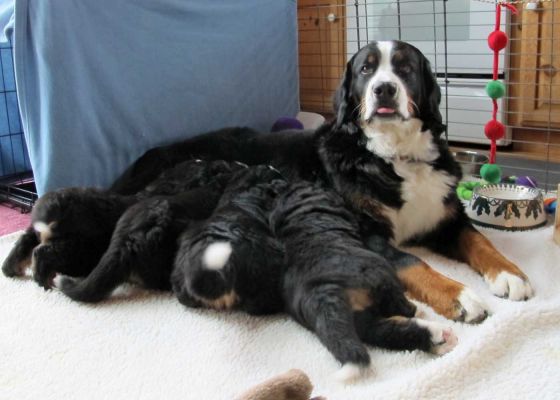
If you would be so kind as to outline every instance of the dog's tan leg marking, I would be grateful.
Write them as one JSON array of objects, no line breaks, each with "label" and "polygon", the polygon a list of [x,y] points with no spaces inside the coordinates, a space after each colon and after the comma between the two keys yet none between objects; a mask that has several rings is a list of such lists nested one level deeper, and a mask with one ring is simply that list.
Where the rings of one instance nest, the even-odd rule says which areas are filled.
[{"label": "dog's tan leg marking", "polygon": [[373,303],[369,290],[362,288],[352,288],[350,289],[346,289],[346,294],[348,298],[348,301],[353,311],[362,311],[371,306]]},{"label": "dog's tan leg marking", "polygon": [[479,232],[467,229],[461,232],[459,239],[461,255],[468,262],[466,263],[482,275],[491,279],[495,279],[499,273],[504,271],[518,276],[523,279],[527,279],[526,275],[514,264],[508,260],[494,247],[490,241]]},{"label": "dog's tan leg marking", "polygon": [[198,298],[203,304],[210,308],[217,310],[229,310],[233,308],[237,304],[239,299],[236,293],[233,290],[224,294],[220,297],[216,299],[211,300],[202,298]]},{"label": "dog's tan leg marking", "polygon": [[486,281],[489,285],[491,290],[495,295],[508,298],[512,300],[523,300],[532,297],[533,291],[526,275],[514,264],[503,256],[492,244],[489,240],[480,233],[474,230],[466,229],[461,232],[459,239],[459,250],[466,263],[483,276]]},{"label": "dog's tan leg marking", "polygon": [[432,307],[436,312],[450,319],[472,323],[481,322],[488,314],[486,307],[480,298],[469,289],[462,284],[449,278],[434,270],[427,264],[423,262],[417,263],[397,270],[398,277],[411,297],[417,300],[425,303]]}]

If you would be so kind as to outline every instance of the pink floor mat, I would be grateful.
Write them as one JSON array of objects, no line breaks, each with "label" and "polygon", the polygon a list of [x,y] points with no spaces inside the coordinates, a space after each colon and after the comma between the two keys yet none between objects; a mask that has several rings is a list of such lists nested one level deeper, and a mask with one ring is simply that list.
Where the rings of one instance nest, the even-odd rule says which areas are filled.
[{"label": "pink floor mat", "polygon": [[0,204],[0,236],[1,236],[21,230],[25,229],[29,225],[31,218],[31,213],[21,213],[20,208],[12,208],[8,205]]}]

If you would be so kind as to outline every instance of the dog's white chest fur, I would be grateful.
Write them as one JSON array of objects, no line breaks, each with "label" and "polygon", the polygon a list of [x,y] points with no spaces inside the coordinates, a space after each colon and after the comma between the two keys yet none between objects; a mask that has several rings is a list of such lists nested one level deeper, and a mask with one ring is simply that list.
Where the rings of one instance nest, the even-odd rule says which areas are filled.
[{"label": "dog's white chest fur", "polygon": [[401,243],[415,235],[428,232],[434,228],[437,224],[445,218],[448,211],[444,204],[444,199],[448,194],[455,181],[453,177],[445,172],[435,170],[428,164],[424,162],[394,161],[393,165],[396,173],[403,178],[401,196],[405,203],[400,209],[386,208],[386,216],[392,221],[395,244]]},{"label": "dog's white chest fur", "polygon": [[438,158],[439,153],[432,139],[431,131],[421,131],[421,121],[414,119],[384,123],[375,123],[364,127],[364,132],[368,139],[367,148],[393,165],[395,171],[403,180],[401,187],[401,194],[404,204],[400,209],[384,207],[384,215],[391,220],[393,227],[394,241],[397,245],[418,234],[429,232],[440,222],[445,218],[448,212],[444,204],[444,200],[456,182],[456,178],[443,171],[434,170],[430,163]]}]

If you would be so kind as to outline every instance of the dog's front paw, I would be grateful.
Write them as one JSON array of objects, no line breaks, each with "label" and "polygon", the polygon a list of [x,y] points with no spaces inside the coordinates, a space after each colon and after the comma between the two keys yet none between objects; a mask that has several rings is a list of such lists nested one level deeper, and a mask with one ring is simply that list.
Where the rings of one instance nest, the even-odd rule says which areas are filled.
[{"label": "dog's front paw", "polygon": [[530,283],[526,278],[518,276],[506,271],[503,271],[492,278],[487,275],[484,276],[485,281],[489,284],[490,289],[493,294],[499,297],[517,301],[526,300],[532,297],[534,292]]},{"label": "dog's front paw", "polygon": [[481,298],[470,289],[465,287],[457,299],[457,313],[454,320],[469,323],[478,323],[484,320],[489,314],[487,307]]}]

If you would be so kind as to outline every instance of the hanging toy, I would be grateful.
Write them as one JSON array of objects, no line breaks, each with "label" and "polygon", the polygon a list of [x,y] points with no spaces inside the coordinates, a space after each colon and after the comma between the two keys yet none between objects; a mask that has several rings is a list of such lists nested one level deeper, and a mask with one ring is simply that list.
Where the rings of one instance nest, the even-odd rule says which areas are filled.
[{"label": "hanging toy", "polygon": [[490,49],[494,51],[493,72],[493,80],[486,85],[486,93],[492,100],[493,105],[492,118],[484,127],[484,132],[487,138],[491,141],[490,158],[489,163],[482,166],[480,171],[482,179],[490,183],[499,183],[501,179],[501,169],[495,164],[496,150],[496,142],[504,137],[506,129],[504,125],[497,120],[498,106],[497,100],[505,95],[505,86],[502,82],[498,80],[499,52],[507,47],[508,37],[506,33],[500,30],[502,5],[516,15],[517,9],[512,5],[502,1],[499,1],[496,6],[496,12],[495,29],[488,37],[488,44]]}]

